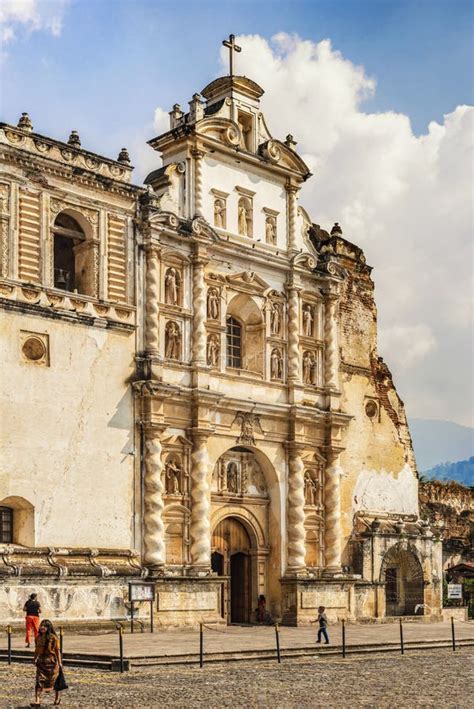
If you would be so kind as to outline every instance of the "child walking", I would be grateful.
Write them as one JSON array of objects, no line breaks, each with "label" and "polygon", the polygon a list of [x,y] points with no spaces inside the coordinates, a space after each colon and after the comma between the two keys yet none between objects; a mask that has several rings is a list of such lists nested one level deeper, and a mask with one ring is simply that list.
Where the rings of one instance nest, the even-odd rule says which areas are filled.
[{"label": "child walking", "polygon": [[321,644],[321,636],[324,636],[325,640],[325,644],[329,644],[329,639],[327,629],[328,621],[327,617],[325,613],[325,607],[321,605],[318,609],[318,616],[316,620],[311,623],[319,622],[319,627],[317,635],[317,643]]}]

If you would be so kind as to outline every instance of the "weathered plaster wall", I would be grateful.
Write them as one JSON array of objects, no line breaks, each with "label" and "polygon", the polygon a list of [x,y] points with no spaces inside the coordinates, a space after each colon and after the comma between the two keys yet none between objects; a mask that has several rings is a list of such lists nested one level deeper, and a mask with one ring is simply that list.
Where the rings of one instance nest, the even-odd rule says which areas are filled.
[{"label": "weathered plaster wall", "polygon": [[[24,544],[44,545],[132,547],[133,491],[133,402],[126,381],[132,372],[134,336],[29,315],[3,312],[2,316],[1,341],[2,375],[0,379],[0,404],[2,412],[0,482],[0,504],[6,498],[22,498],[34,508],[21,513],[27,520],[19,521],[21,528],[31,525],[18,541]],[[27,363],[21,355],[20,330],[49,334],[49,366]]]}]

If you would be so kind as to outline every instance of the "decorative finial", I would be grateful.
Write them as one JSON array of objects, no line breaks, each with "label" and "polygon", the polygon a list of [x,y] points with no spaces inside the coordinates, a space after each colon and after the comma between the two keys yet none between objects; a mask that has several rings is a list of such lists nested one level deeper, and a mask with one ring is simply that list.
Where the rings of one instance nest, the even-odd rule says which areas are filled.
[{"label": "decorative finial", "polygon": [[130,164],[131,161],[130,158],[128,151],[125,147],[123,147],[120,152],[118,156],[117,161],[125,164]]},{"label": "decorative finial", "polygon": [[195,93],[189,103],[190,110],[189,113],[189,122],[194,123],[200,120],[204,117],[204,106],[201,100],[201,96],[199,93]]},{"label": "decorative finial", "polygon": [[331,232],[331,236],[340,235],[343,233],[339,223],[336,222],[332,228],[330,234]]},{"label": "decorative finial", "polygon": [[179,103],[175,103],[172,108],[173,109],[169,112],[170,120],[170,128],[172,129],[176,127],[181,121],[184,115],[184,114]]},{"label": "decorative finial", "polygon": [[297,142],[296,142],[291,134],[286,135],[285,144],[288,148],[292,149],[293,147],[297,145]]},{"label": "decorative finial", "polygon": [[80,148],[81,146],[81,141],[78,133],[76,130],[72,130],[69,137],[68,141],[68,145],[69,145],[75,148]]},{"label": "decorative finial", "polygon": [[21,129],[30,132],[34,131],[33,130],[33,126],[30,118],[27,112],[23,112],[18,122],[17,127]]},{"label": "decorative finial", "polygon": [[235,44],[235,35],[230,34],[228,40],[223,40],[222,44],[229,49],[229,74],[232,78],[233,74],[233,52],[241,52],[242,48]]}]

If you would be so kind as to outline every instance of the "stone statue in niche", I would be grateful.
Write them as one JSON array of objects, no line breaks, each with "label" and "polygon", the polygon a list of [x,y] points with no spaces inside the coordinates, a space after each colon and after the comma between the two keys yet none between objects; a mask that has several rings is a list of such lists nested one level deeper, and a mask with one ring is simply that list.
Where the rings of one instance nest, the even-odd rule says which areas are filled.
[{"label": "stone statue in niche", "polygon": [[207,300],[207,314],[210,319],[218,320],[219,316],[219,293],[217,289],[212,287],[208,289]]},{"label": "stone statue in niche", "polygon": [[266,243],[272,245],[276,245],[276,217],[269,215],[266,218],[265,229]]},{"label": "stone statue in niche", "polygon": [[218,489],[221,493],[227,491],[227,473],[225,465],[223,461],[219,461],[218,468]]},{"label": "stone statue in niche", "polygon": [[171,305],[175,305],[175,306],[179,304],[179,289],[180,281],[179,272],[174,267],[170,267],[172,268],[167,269],[165,276],[165,302]]},{"label": "stone statue in niche", "polygon": [[180,360],[181,342],[181,334],[179,326],[175,321],[169,321],[166,326],[165,333],[165,357],[168,359]]},{"label": "stone statue in niche", "polygon": [[270,361],[271,379],[274,380],[282,380],[283,372],[283,364],[281,352],[276,348],[272,350]]},{"label": "stone statue in niche", "polygon": [[217,367],[219,362],[219,354],[220,350],[218,337],[215,335],[209,335],[207,342],[207,364],[212,367]]},{"label": "stone statue in niche", "polygon": [[238,233],[243,236],[252,236],[252,219],[251,206],[248,199],[244,198],[240,198],[238,206]]},{"label": "stone statue in niche", "polygon": [[226,229],[226,206],[225,201],[221,198],[216,198],[214,201],[214,225],[218,228]]},{"label": "stone statue in niche", "polygon": [[173,460],[171,460],[166,463],[165,469],[166,479],[166,489],[169,494],[180,494],[181,490],[181,468],[178,462]]},{"label": "stone statue in niche", "polygon": [[303,356],[303,383],[308,384],[312,384],[312,372],[314,361],[314,355],[310,352],[306,351]]},{"label": "stone statue in niche", "polygon": [[304,335],[308,337],[312,337],[313,333],[313,323],[314,319],[313,314],[313,310],[312,305],[306,304],[303,309],[303,331]]},{"label": "stone statue in niche", "polygon": [[281,320],[282,322],[281,313],[281,305],[276,302],[272,302],[271,307],[270,320],[271,330],[271,334],[278,335],[281,333]]},{"label": "stone statue in niche", "polygon": [[306,469],[304,476],[304,483],[305,501],[307,505],[313,506],[317,505],[318,485],[314,479],[310,471]]},{"label": "stone statue in niche", "polygon": [[227,489],[229,492],[238,493],[238,467],[236,462],[233,461],[228,464],[227,469]]}]

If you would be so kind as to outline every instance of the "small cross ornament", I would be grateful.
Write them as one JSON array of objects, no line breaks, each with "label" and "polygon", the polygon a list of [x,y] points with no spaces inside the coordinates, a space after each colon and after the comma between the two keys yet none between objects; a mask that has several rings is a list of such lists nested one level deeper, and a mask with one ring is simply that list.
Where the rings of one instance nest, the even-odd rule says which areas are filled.
[{"label": "small cross ornament", "polygon": [[236,52],[240,52],[242,51],[241,47],[235,44],[235,35],[230,34],[228,40],[223,40],[222,44],[229,49],[229,58],[230,70],[229,74],[232,78],[233,74],[233,56],[234,51]]}]

